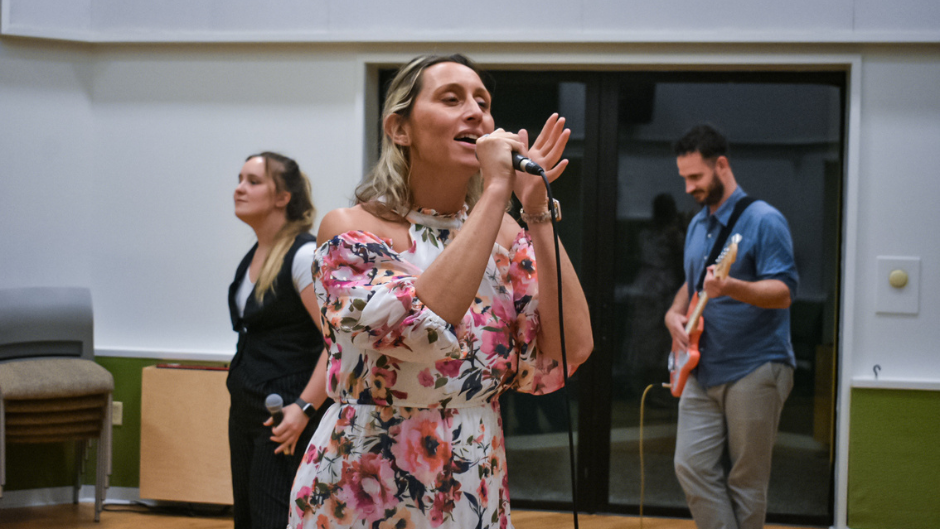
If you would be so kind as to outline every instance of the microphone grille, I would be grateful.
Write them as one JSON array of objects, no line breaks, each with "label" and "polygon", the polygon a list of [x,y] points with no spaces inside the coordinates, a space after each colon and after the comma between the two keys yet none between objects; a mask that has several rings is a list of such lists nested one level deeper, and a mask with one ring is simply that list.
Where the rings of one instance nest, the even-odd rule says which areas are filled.
[{"label": "microphone grille", "polygon": [[283,407],[283,401],[282,397],[278,394],[271,394],[266,397],[265,406],[269,409],[279,409]]}]

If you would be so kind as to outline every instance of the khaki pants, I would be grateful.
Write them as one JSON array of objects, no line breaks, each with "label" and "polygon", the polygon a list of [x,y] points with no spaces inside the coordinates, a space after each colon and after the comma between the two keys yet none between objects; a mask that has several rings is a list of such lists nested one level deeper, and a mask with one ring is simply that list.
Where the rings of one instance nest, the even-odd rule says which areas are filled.
[{"label": "khaki pants", "polygon": [[[762,529],[765,520],[772,451],[783,405],[793,386],[793,368],[779,363],[766,363],[740,380],[704,390],[691,375],[680,398],[676,451],[674,460],[677,477],[685,493],[690,510],[699,529]],[[729,459],[730,470],[725,469]]]}]

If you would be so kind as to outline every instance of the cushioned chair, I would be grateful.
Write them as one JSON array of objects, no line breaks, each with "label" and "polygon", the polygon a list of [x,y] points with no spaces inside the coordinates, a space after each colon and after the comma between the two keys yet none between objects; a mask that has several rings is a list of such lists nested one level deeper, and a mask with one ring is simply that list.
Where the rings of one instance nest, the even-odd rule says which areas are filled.
[{"label": "cushioned chair", "polygon": [[77,454],[73,501],[77,503],[90,440],[97,440],[97,457],[95,500],[95,521],[99,521],[111,469],[111,407],[114,384],[112,374],[94,362],[92,305],[90,291],[85,288],[39,288],[0,289],[0,498],[6,481],[6,445],[14,443],[45,443],[74,442]]}]

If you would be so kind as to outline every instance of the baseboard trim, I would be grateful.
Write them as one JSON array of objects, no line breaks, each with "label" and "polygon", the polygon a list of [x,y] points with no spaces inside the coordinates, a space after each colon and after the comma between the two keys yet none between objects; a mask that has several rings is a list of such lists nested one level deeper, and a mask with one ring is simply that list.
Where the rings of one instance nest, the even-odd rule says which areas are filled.
[{"label": "baseboard trim", "polygon": [[[13,491],[5,491],[0,499],[0,509],[66,504],[71,503],[73,498],[73,487],[62,487],[23,490]],[[128,503],[140,501],[139,488],[121,487],[111,487],[106,490],[105,502]],[[95,502],[95,485],[83,485],[78,496],[80,502]]]}]

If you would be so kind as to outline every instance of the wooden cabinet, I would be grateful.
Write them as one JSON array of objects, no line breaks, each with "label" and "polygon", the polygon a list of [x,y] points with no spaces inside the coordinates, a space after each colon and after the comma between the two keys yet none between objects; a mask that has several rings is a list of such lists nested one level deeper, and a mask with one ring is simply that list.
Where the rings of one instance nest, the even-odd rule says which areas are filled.
[{"label": "wooden cabinet", "polygon": [[142,385],[140,487],[140,498],[147,499],[232,505],[233,501],[231,481],[230,458],[227,430],[229,403],[229,395],[225,385],[228,370],[181,368],[151,366],[143,369]]}]

